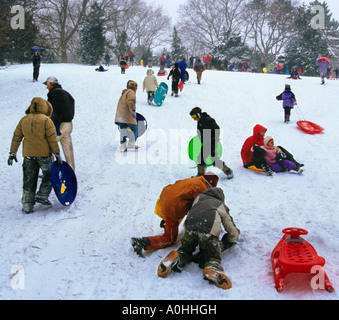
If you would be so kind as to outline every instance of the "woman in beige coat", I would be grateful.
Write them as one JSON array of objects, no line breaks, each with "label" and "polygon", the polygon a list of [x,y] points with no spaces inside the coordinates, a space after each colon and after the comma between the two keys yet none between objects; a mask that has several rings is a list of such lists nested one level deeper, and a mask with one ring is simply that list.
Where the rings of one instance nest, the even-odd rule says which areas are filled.
[{"label": "woman in beige coat", "polygon": [[[22,153],[24,158],[23,163],[23,182],[22,209],[25,213],[29,213],[33,212],[33,207],[36,202],[46,205],[51,205],[48,199],[52,186],[50,174],[50,170],[52,163],[52,152],[56,157],[58,162],[62,163],[57,138],[56,129],[53,122],[50,118],[53,110],[50,103],[41,98],[33,98],[30,105],[26,111],[26,116],[20,120],[14,132],[10,149],[10,154],[8,160],[8,165],[13,165],[13,160],[17,162],[16,154],[23,139],[23,144]],[[40,187],[36,194],[39,170],[41,169],[43,176]]]},{"label": "woman in beige coat", "polygon": [[148,95],[148,104],[151,105],[153,104],[153,101],[156,89],[160,87],[159,86],[156,77],[154,76],[154,72],[152,69],[148,69],[146,73],[147,74],[143,82],[143,91],[147,90],[146,91]]},{"label": "woman in beige coat", "polygon": [[[120,135],[120,152],[126,152],[127,148],[132,149],[138,149],[138,146],[134,145],[138,137],[138,127],[136,117],[136,93],[138,86],[135,81],[129,80],[127,83],[127,89],[123,90],[117,106],[115,118],[115,124],[119,125]],[[127,138],[129,138],[128,145],[127,142]]]}]

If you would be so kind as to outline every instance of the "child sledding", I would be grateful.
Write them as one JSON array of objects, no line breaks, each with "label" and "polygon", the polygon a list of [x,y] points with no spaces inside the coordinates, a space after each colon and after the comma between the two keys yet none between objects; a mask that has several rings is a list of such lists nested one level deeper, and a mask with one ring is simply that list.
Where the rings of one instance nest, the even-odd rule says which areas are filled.
[{"label": "child sledding", "polygon": [[[273,139],[270,137],[266,140],[265,135],[267,130],[263,125],[258,124],[253,127],[253,135],[247,138],[244,143],[241,150],[241,156],[244,168],[248,169],[252,169],[256,171],[261,171],[266,172],[266,174],[270,176],[277,172],[286,171],[289,169],[285,166],[285,170],[274,171],[267,161],[268,157],[266,154],[266,148],[267,150],[272,147],[267,145],[267,143],[274,143]],[[290,169],[301,173],[300,168],[304,166],[304,165],[295,160],[293,155],[284,148],[279,145],[280,153],[284,153],[278,156],[279,159],[274,161],[278,161],[282,159],[292,161],[297,167],[290,167]]]}]

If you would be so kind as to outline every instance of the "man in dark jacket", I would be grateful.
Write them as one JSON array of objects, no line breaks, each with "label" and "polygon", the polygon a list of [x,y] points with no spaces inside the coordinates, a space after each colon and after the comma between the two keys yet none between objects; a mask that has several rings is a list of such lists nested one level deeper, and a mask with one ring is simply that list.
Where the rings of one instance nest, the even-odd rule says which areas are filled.
[{"label": "man in dark jacket", "polygon": [[227,233],[223,237],[224,246],[228,248],[234,244],[238,239],[240,232],[229,213],[229,209],[224,202],[225,197],[222,189],[215,187],[207,190],[196,197],[185,221],[185,233],[181,241],[181,245],[177,251],[171,251],[167,257],[160,263],[157,272],[159,277],[166,277],[171,270],[181,272],[186,264],[192,261],[192,255],[198,245],[200,248],[200,263],[203,270],[204,278],[223,289],[228,289],[232,287],[231,282],[225,274],[221,262],[221,248],[219,238],[222,230],[221,226],[222,224]]},{"label": "man in dark jacket", "polygon": [[181,72],[179,68],[179,64],[177,63],[175,63],[175,65],[173,69],[170,72],[167,78],[168,81],[169,79],[169,77],[172,76],[172,91],[171,95],[173,96],[175,93],[175,97],[178,97],[178,86],[179,82],[181,79]]},{"label": "man in dark jacket", "polygon": [[222,170],[226,175],[228,179],[233,179],[233,173],[231,169],[221,160],[217,156],[217,146],[219,142],[220,132],[220,128],[214,119],[207,114],[206,112],[202,112],[201,108],[196,107],[191,110],[190,115],[197,123],[197,127],[199,138],[203,145],[202,146],[200,156],[200,163],[198,166],[198,176],[204,174],[206,170],[206,159],[210,156],[213,162],[213,166],[214,166]]},{"label": "man in dark jacket", "polygon": [[75,171],[74,153],[73,150],[73,146],[71,136],[72,130],[73,128],[72,121],[74,117],[74,106],[75,102],[73,97],[65,90],[62,87],[59,83],[57,77],[48,77],[44,83],[49,91],[47,95],[48,96],[48,100],[52,105],[53,109],[53,113],[51,118],[55,125],[57,133],[57,138],[61,145],[63,150],[66,161]]},{"label": "man in dark jacket", "polygon": [[33,72],[33,81],[38,81],[40,65],[42,56],[38,51],[34,51],[33,55],[32,53]]}]

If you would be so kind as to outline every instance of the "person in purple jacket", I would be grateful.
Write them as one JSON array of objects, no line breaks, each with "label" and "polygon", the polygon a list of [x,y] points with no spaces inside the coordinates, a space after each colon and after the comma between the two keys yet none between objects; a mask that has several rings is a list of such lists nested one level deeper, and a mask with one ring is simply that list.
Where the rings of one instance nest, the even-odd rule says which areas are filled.
[{"label": "person in purple jacket", "polygon": [[278,100],[283,100],[284,116],[284,122],[287,123],[290,121],[290,117],[291,111],[296,104],[297,104],[295,96],[293,92],[292,92],[289,84],[286,84],[285,86],[285,90],[279,95],[275,98]]},{"label": "person in purple jacket", "polygon": [[322,85],[325,84],[325,78],[327,74],[329,68],[330,69],[331,67],[330,60],[326,58],[322,57],[317,59],[316,65],[319,67],[319,70],[321,78],[321,83]]}]

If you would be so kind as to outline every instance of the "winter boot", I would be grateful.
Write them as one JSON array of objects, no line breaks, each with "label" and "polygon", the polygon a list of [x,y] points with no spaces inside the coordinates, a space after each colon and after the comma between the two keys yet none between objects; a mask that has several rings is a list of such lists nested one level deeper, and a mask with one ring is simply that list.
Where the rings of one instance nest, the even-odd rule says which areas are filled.
[{"label": "winter boot", "polygon": [[138,256],[143,257],[143,253],[142,255],[143,250],[145,250],[151,243],[150,239],[146,237],[141,237],[143,238],[131,238],[131,243],[134,250],[134,251]]},{"label": "winter boot", "polygon": [[205,166],[200,164],[200,165],[197,166],[197,168],[198,172],[196,176],[203,176],[201,175],[205,174],[206,170],[206,167]]},{"label": "winter boot", "polygon": [[122,143],[119,148],[119,151],[123,153],[123,152],[127,152],[127,143],[125,142],[126,143]]},{"label": "winter boot", "polygon": [[284,123],[289,123],[290,119],[290,116],[289,115],[285,115],[285,118]]},{"label": "winter boot", "polygon": [[296,168],[293,170],[295,171],[299,174],[301,174],[303,171],[303,169],[301,169],[301,165],[300,164],[296,164]]},{"label": "winter boot", "polygon": [[167,275],[171,270],[179,261],[179,255],[177,251],[171,251],[167,256],[166,258],[162,260],[158,267],[157,272],[158,276],[163,278],[167,276]]},{"label": "winter boot", "polygon": [[230,280],[225,274],[221,272],[208,267],[206,268],[204,268],[203,271],[204,278],[213,284],[224,290],[229,289],[232,287],[232,284]]},{"label": "winter boot", "polygon": [[31,206],[23,205],[22,210],[24,213],[29,214],[33,212],[33,207]]},{"label": "winter boot", "polygon": [[35,202],[39,203],[46,206],[52,206],[52,203],[46,198],[44,198],[36,196],[35,198]]},{"label": "winter boot", "polygon": [[223,167],[222,171],[226,174],[225,175],[227,176],[227,179],[232,179],[234,177],[233,172],[228,166],[227,168],[227,166],[224,162]]},{"label": "winter boot", "polygon": [[272,176],[274,173],[268,165],[263,164],[261,167],[261,168],[265,170],[265,171],[268,176]]},{"label": "winter boot", "polygon": [[135,145],[136,144],[131,144],[129,143],[127,147],[129,149],[136,149],[134,150],[139,149],[139,146]]}]

